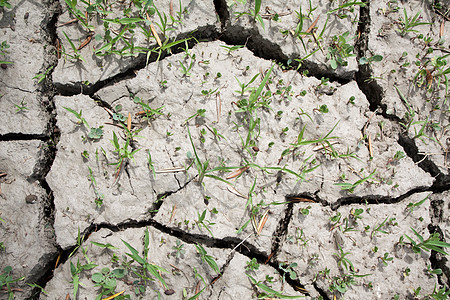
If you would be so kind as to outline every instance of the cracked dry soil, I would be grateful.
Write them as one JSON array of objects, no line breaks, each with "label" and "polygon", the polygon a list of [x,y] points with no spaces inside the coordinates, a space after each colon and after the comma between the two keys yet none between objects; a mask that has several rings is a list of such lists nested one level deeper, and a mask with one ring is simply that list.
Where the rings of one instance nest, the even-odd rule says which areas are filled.
[{"label": "cracked dry soil", "polygon": [[[450,36],[449,10],[445,1],[263,1],[256,21],[251,15],[255,1],[195,0],[156,0],[144,11],[145,1],[104,1],[10,0],[11,7],[0,7],[0,40],[11,46],[3,52],[0,73],[0,203],[0,268],[0,299],[265,299],[303,297],[309,299],[442,299],[450,283],[450,268],[445,254],[423,247],[416,252],[407,236],[419,244],[419,236],[449,241],[449,112],[446,75]],[[333,69],[331,52],[345,61]],[[421,25],[407,27],[416,15]],[[350,46],[347,56],[341,51]]]}]

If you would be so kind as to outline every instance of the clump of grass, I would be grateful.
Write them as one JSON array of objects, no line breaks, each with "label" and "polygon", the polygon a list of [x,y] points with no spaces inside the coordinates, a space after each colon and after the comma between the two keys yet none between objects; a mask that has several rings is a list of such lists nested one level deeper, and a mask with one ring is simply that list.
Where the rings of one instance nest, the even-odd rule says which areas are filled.
[{"label": "clump of grass", "polygon": [[67,107],[62,107],[66,110],[71,113],[79,120],[78,123],[79,124],[83,124],[86,128],[90,130],[90,131],[87,136],[91,139],[100,139],[103,135],[103,126],[101,126],[98,128],[91,128],[88,123],[86,119],[83,117],[82,116],[82,110],[79,111],[81,112],[76,112],[76,111],[72,109]]},{"label": "clump of grass", "polygon": [[330,61],[330,65],[333,69],[337,69],[338,66],[348,66],[347,58],[357,55],[354,52],[354,46],[350,42],[356,37],[349,37],[350,33],[348,31],[340,35],[332,37],[332,42],[328,49],[327,59]]},{"label": "clump of grass", "polygon": [[399,27],[401,27],[397,30],[403,38],[407,33],[412,32],[420,32],[414,28],[421,25],[427,25],[432,23],[424,22],[420,22],[421,17],[420,16],[421,11],[417,12],[413,17],[408,17],[406,10],[406,9],[403,10],[404,14],[403,19],[400,19],[399,23]]},{"label": "clump of grass", "polygon": [[126,140],[124,144],[125,145],[120,146],[117,136],[114,131],[113,134],[113,140],[111,140],[112,145],[113,143],[114,148],[113,152],[117,152],[118,157],[118,161],[115,163],[111,163],[111,165],[116,165],[116,176],[115,174],[116,179],[118,178],[119,174],[123,167],[126,162],[130,159],[134,161],[134,154],[140,150],[141,149],[130,150],[130,140],[128,137]]},{"label": "clump of grass", "polygon": [[6,291],[8,295],[8,299],[13,299],[15,298],[13,289],[11,285],[15,283],[24,279],[24,277],[16,278],[14,279],[12,275],[11,276],[12,270],[13,270],[11,266],[7,266],[3,268],[3,272],[1,273],[0,274],[0,289]]},{"label": "clump of grass", "polygon": [[412,250],[416,253],[420,253],[422,251],[420,250],[429,251],[433,250],[444,255],[448,255],[449,254],[444,251],[444,248],[449,248],[450,244],[440,240],[440,235],[436,232],[430,235],[428,239],[424,239],[422,235],[421,235],[415,230],[411,227],[410,227],[419,242],[416,241],[412,239],[412,238],[405,234],[404,236],[409,240],[412,246]]},{"label": "clump of grass", "polygon": [[[253,10],[251,7],[248,12],[236,12],[235,14],[237,18],[238,18],[244,15],[248,15],[248,16],[252,17],[254,22],[256,21],[260,24],[263,29],[264,30],[265,30],[265,26],[261,15],[259,14],[261,7],[262,0],[254,0],[255,4]],[[246,1],[247,0],[243,0],[245,1],[242,1],[245,5]]]}]

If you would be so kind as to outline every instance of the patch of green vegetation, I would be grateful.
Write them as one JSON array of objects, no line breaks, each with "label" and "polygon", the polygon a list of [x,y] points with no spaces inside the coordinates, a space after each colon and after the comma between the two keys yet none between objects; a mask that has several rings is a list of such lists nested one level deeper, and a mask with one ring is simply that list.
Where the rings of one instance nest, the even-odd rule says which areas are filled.
[{"label": "patch of green vegetation", "polygon": [[13,269],[11,266],[5,266],[0,274],[0,289],[5,290],[8,296],[8,300],[11,300],[15,298],[13,287],[12,285],[15,283],[24,279],[24,277],[16,278],[13,277],[11,273],[12,273]]}]

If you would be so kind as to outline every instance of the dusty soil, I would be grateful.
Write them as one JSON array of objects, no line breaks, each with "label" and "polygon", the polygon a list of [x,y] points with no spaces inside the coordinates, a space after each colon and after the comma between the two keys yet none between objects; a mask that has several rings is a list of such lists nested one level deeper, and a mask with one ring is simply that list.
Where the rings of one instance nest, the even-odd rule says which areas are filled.
[{"label": "dusty soil", "polygon": [[0,153],[0,299],[295,299],[446,299],[450,278],[448,258],[450,185],[448,151],[450,142],[448,77],[449,73],[450,11],[445,1],[263,1],[260,9],[255,1],[230,0],[134,1],[13,0],[0,2],[0,64]]}]

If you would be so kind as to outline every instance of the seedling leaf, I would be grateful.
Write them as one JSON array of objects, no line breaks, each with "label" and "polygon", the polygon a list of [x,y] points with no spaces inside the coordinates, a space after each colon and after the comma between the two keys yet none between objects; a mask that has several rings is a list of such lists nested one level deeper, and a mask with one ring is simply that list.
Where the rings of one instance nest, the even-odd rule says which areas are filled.
[{"label": "seedling leaf", "polygon": [[140,264],[143,265],[146,263],[144,259],[140,257],[138,251],[128,243],[126,241],[122,240],[122,241],[125,245],[131,252],[131,255],[130,253],[126,253],[126,255],[127,255],[134,260]]}]

